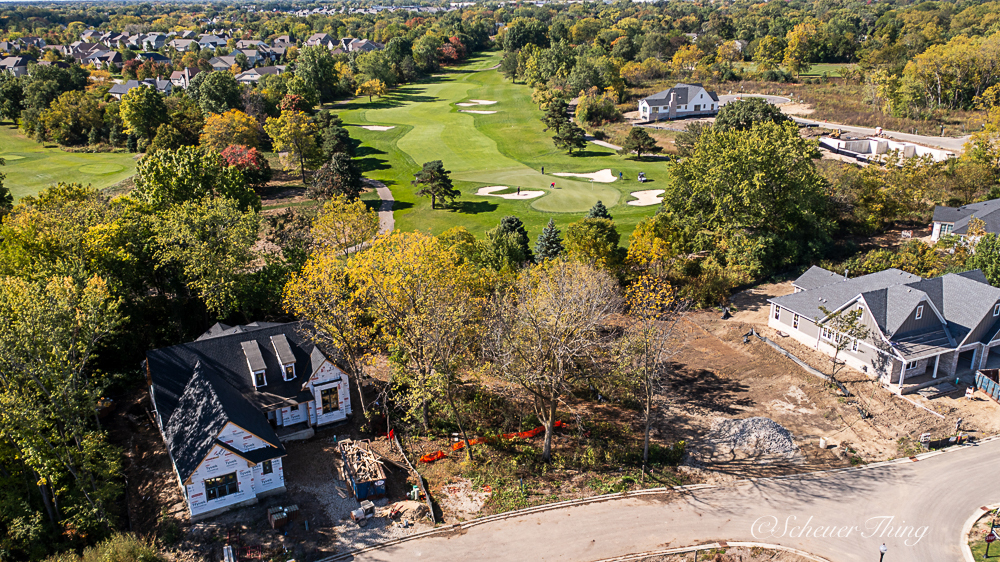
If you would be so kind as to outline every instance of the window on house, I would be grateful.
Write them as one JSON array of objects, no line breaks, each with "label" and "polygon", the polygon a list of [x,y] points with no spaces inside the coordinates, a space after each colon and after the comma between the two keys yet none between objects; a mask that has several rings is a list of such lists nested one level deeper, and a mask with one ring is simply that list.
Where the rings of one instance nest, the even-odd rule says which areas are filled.
[{"label": "window on house", "polygon": [[852,352],[856,352],[858,351],[859,343],[857,339],[852,340],[852,344],[851,348]]},{"label": "window on house", "polygon": [[821,338],[825,340],[830,340],[832,332],[827,328],[823,327],[821,333]]},{"label": "window on house", "polygon": [[321,390],[321,405],[323,413],[333,412],[339,410],[339,393],[337,387],[332,387],[327,389]]},{"label": "window on house", "polygon": [[262,475],[272,474],[273,470],[272,460],[267,460],[262,463]]},{"label": "window on house", "polygon": [[266,386],[266,379],[264,371],[258,371],[253,373],[255,387]]},{"label": "window on house", "polygon": [[940,235],[942,236],[951,234],[954,228],[954,224],[942,224],[940,230]]},{"label": "window on house", "polygon": [[284,380],[287,381],[294,380],[295,376],[294,364],[284,365]]},{"label": "window on house", "polygon": [[920,320],[922,318],[923,312],[923,308],[925,308],[921,305],[917,306],[916,310],[915,317],[916,320]]},{"label": "window on house", "polygon": [[800,315],[796,314],[793,317],[793,321],[792,326],[795,330],[799,328],[799,316]]},{"label": "window on house", "polygon": [[1000,304],[996,304],[994,307],[993,312],[993,317],[1000,316]]},{"label": "window on house", "polygon": [[915,361],[911,362],[907,362],[905,368],[908,371],[913,370],[917,368],[917,363],[918,362]]},{"label": "window on house", "polygon": [[779,320],[780,320],[780,308],[776,306],[774,308],[774,319]]},{"label": "window on house", "polygon": [[218,477],[205,479],[206,495],[209,500],[218,499],[228,495],[239,492],[238,484],[235,472]]},{"label": "window on house", "polygon": [[290,413],[297,412],[299,408],[299,406],[300,405],[296,404],[289,407],[289,411]]}]

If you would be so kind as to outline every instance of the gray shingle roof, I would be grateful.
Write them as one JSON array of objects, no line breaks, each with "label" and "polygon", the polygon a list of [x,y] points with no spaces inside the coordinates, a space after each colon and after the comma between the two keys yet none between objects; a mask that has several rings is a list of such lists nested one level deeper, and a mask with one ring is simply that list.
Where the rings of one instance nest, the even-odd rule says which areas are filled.
[{"label": "gray shingle roof", "polygon": [[[879,290],[900,284],[921,281],[920,277],[893,268],[880,272],[825,285],[817,288],[770,299],[774,303],[781,307],[792,311],[811,320],[823,319],[826,315],[820,310],[821,306],[831,311],[836,310],[860,294]],[[875,307],[874,303],[868,306]]]},{"label": "gray shingle roof", "polygon": [[844,280],[844,276],[817,266],[812,266],[805,272],[792,282],[793,286],[806,290],[814,289],[819,287]]},{"label": "gray shingle roof", "polygon": [[[664,103],[669,102],[671,93],[676,94],[676,105],[684,105],[688,104],[688,100],[697,94],[697,90],[703,88],[702,84],[698,83],[687,84],[679,83],[672,88],[654,94],[642,99],[645,101],[655,103]],[[712,100],[718,101],[717,93],[705,90]]]},{"label": "gray shingle roof", "polygon": [[981,325],[984,321],[993,322],[992,313],[994,306],[1000,299],[1000,289],[988,284],[983,273],[977,270],[963,274],[949,274],[909,285],[925,293],[947,322],[948,330],[959,344],[969,333]]},{"label": "gray shingle roof", "polygon": [[940,206],[935,207],[932,222],[954,223],[953,233],[958,234],[966,234],[969,221],[974,217],[981,219],[986,223],[986,231],[993,233],[1000,232],[1000,198],[966,205],[956,208]]},{"label": "gray shingle roof", "polygon": [[[171,458],[182,480],[186,481],[216,445],[232,449],[217,438],[222,429],[230,422],[262,439],[270,445],[252,456],[276,458],[285,454],[284,449],[264,415],[244,398],[239,391],[211,372],[211,368],[197,362],[173,413],[164,425],[164,438]],[[235,450],[243,456],[247,454]]]},{"label": "gray shingle roof", "polygon": [[[284,381],[280,374],[281,367],[270,343],[270,335],[285,334],[295,357],[296,373],[312,373],[318,357],[326,357],[299,333],[303,328],[302,323],[287,323],[254,329],[250,326],[242,326],[240,331],[147,352],[147,367],[154,392],[156,410],[163,421],[169,420],[188,382],[192,377],[195,365],[200,363],[211,369],[214,374],[234,387],[248,400],[262,411],[301,403],[300,394],[307,377],[301,376],[291,381]],[[252,339],[258,342],[266,367],[267,385],[256,390],[253,385],[241,343]]]}]

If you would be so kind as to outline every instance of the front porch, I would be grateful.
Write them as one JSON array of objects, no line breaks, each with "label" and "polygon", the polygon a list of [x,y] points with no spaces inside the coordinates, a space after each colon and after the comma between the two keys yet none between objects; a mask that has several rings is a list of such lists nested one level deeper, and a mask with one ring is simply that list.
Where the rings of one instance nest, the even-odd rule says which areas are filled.
[{"label": "front porch", "polygon": [[295,423],[297,424],[279,426],[275,427],[275,432],[281,442],[285,442],[309,439],[315,435],[315,430],[306,422]]}]

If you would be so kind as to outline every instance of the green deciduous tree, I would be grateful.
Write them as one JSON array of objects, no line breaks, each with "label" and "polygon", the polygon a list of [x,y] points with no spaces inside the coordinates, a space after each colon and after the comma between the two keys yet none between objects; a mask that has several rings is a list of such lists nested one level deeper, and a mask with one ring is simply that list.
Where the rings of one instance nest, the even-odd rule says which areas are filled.
[{"label": "green deciduous tree", "polygon": [[781,41],[767,34],[758,44],[753,56],[753,60],[757,66],[757,72],[761,73],[777,69],[781,63],[783,58],[784,48]]},{"label": "green deciduous tree", "polygon": [[206,74],[208,75],[201,81],[196,91],[195,98],[204,114],[221,114],[232,109],[238,109],[242,108],[241,99],[241,86],[230,72],[212,72],[210,73],[199,73],[194,79]]},{"label": "green deciduous tree", "polygon": [[228,197],[208,197],[184,200],[167,208],[157,216],[153,227],[155,235],[156,259],[160,267],[175,267],[180,271],[184,284],[203,301],[210,311],[222,319],[241,306],[239,299],[246,279],[258,257],[252,249],[258,238],[260,218],[255,210],[244,211],[240,203]]},{"label": "green deciduous tree", "polygon": [[421,188],[415,193],[419,196],[430,196],[432,200],[432,209],[436,208],[438,198],[445,202],[450,202],[461,195],[460,191],[453,187],[449,171],[445,170],[441,160],[424,163],[422,170],[416,173],[412,185]]},{"label": "green deciduous tree", "polygon": [[136,135],[151,141],[160,125],[169,121],[167,109],[162,96],[154,88],[146,87],[136,87],[128,91],[122,99],[120,107],[120,115],[128,133]]},{"label": "green deciduous tree", "polygon": [[679,229],[695,242],[686,250],[719,252],[725,247],[725,258],[731,267],[743,267],[750,275],[757,276],[819,256],[829,242],[831,226],[826,209],[825,183],[812,162],[818,155],[815,142],[802,138],[793,124],[761,123],[748,130],[709,131],[702,134],[691,156],[672,165],[664,196],[664,206],[675,217]]},{"label": "green deciduous tree", "polygon": [[604,218],[586,218],[568,226],[566,230],[565,247],[567,258],[581,262],[602,269],[617,272],[621,265],[626,255],[625,249],[619,246],[620,236],[612,220]]},{"label": "green deciduous tree", "polygon": [[335,93],[335,88],[338,83],[338,76],[336,69],[335,62],[328,49],[322,46],[313,46],[302,48],[295,62],[295,76],[302,79],[306,87],[311,88],[319,94],[319,101],[324,102],[332,100]]},{"label": "green deciduous tree", "polygon": [[967,264],[970,269],[980,269],[985,275],[988,281],[994,286],[1000,287],[1000,236],[994,233],[989,233],[982,236],[975,245],[975,251],[968,259]]},{"label": "green deciduous tree", "polygon": [[161,209],[176,203],[201,199],[208,196],[226,197],[232,199],[243,209],[260,210],[260,200],[239,169],[231,166],[218,154],[199,147],[184,146],[174,151],[162,150],[147,154],[139,162],[135,179],[135,188],[129,196]]},{"label": "green deciduous tree", "polygon": [[746,130],[758,123],[770,122],[779,124],[792,122],[791,118],[782,113],[780,109],[769,103],[764,98],[752,97],[738,101],[734,101],[725,105],[720,109],[713,127],[718,130]]}]

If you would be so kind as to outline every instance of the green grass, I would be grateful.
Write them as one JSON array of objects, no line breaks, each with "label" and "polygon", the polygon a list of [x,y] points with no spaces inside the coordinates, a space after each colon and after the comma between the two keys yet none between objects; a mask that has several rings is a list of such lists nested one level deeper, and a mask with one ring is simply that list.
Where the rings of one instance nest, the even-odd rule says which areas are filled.
[{"label": "green grass", "polygon": [[[562,227],[581,218],[596,201],[601,199],[611,212],[624,237],[630,234],[639,220],[654,213],[658,206],[636,207],[625,205],[631,191],[662,188],[667,176],[665,162],[638,162],[618,157],[612,150],[589,144],[581,153],[571,156],[555,148],[540,119],[542,114],[531,101],[531,89],[523,84],[512,84],[495,70],[484,70],[499,62],[499,55],[487,54],[416,84],[405,85],[370,103],[366,97],[351,101],[340,114],[346,124],[395,126],[390,131],[373,131],[351,126],[351,135],[361,140],[359,163],[366,176],[387,183],[396,199],[396,225],[398,229],[428,231],[435,234],[460,224],[480,236],[506,215],[515,215],[523,220],[534,239],[551,216]],[[417,197],[410,181],[423,162],[441,159],[462,195],[451,208],[430,210],[430,199]],[[475,194],[480,187],[497,185],[547,192],[536,199],[515,201]],[[589,173],[609,168],[616,177],[621,171],[625,179],[608,184],[558,177],[551,173]],[[497,104],[466,108],[453,105],[470,99],[495,100]],[[460,109],[498,111],[490,115],[459,113]],[[652,182],[640,185],[635,179],[642,170]],[[557,190],[548,188],[554,180]]]},{"label": "green grass", "polygon": [[802,73],[801,76],[806,77],[820,77],[825,71],[829,77],[839,77],[842,69],[849,65],[845,63],[822,63],[814,65],[807,71]]},{"label": "green grass", "polygon": [[8,164],[0,169],[0,173],[6,174],[5,186],[9,188],[15,200],[37,193],[44,188],[59,182],[90,184],[98,188],[108,187],[133,175],[136,166],[132,154],[122,153],[67,153],[52,145],[44,145],[27,138],[11,125],[5,123],[0,129],[0,158],[5,158]]}]

